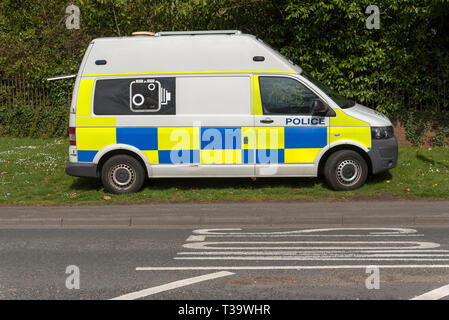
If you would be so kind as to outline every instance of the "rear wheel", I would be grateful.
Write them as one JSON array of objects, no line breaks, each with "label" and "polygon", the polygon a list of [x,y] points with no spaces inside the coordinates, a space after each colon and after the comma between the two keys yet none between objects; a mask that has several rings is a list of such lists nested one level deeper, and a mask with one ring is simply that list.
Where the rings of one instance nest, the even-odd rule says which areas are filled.
[{"label": "rear wheel", "polygon": [[105,162],[102,168],[101,178],[105,190],[111,193],[118,194],[136,192],[140,190],[145,180],[145,170],[139,161],[132,157],[127,155],[117,155],[113,156]]},{"label": "rear wheel", "polygon": [[365,183],[368,173],[368,167],[366,162],[360,154],[351,150],[340,150],[331,155],[327,160],[325,165],[324,172],[327,184],[335,190],[351,190],[359,188]]}]

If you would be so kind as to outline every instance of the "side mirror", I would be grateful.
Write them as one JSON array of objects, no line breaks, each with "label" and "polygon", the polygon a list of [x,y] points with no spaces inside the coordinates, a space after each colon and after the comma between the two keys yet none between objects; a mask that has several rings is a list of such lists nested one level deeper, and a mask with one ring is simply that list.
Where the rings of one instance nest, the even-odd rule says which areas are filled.
[{"label": "side mirror", "polygon": [[328,113],[329,109],[329,107],[327,104],[320,100],[314,100],[312,106],[313,115],[324,116]]}]

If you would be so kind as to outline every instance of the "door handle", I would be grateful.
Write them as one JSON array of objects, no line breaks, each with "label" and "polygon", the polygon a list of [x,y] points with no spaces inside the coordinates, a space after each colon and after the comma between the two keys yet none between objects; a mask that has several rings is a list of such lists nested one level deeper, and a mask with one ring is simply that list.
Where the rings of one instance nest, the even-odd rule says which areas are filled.
[{"label": "door handle", "polygon": [[262,123],[269,124],[269,123],[273,123],[275,121],[271,119],[263,119],[259,121]]}]

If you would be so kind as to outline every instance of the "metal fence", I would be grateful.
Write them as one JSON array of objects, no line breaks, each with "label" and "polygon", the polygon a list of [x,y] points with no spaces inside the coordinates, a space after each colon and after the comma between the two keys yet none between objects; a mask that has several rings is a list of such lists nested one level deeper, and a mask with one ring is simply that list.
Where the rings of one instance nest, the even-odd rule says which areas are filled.
[{"label": "metal fence", "polygon": [[13,107],[19,103],[32,107],[44,106],[50,104],[48,96],[49,96],[49,89],[43,86],[30,81],[23,76],[10,78],[0,78],[0,105],[7,108]]}]

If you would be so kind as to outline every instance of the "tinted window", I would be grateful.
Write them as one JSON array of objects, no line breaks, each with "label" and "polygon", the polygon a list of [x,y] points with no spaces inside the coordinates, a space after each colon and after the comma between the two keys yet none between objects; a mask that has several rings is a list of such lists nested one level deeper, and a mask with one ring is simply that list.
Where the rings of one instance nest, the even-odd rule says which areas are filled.
[{"label": "tinted window", "polygon": [[349,108],[354,106],[355,102],[342,96],[336,92],[326,85],[320,82],[304,71],[302,71],[301,75],[303,76],[314,84],[323,91],[338,105],[342,108]]},{"label": "tinted window", "polygon": [[266,115],[313,115],[313,102],[320,99],[316,95],[301,83],[291,78],[283,77],[260,77],[259,80],[263,112]]},{"label": "tinted window", "polygon": [[96,81],[95,87],[94,106],[94,113],[97,115],[125,115],[176,114],[175,100],[176,78],[135,78],[133,79],[122,79],[100,80]]}]

